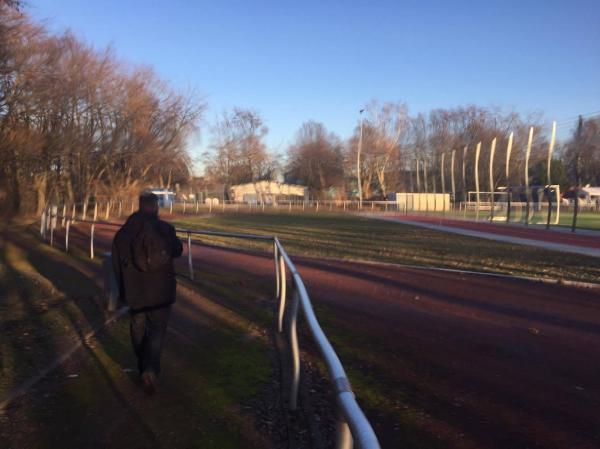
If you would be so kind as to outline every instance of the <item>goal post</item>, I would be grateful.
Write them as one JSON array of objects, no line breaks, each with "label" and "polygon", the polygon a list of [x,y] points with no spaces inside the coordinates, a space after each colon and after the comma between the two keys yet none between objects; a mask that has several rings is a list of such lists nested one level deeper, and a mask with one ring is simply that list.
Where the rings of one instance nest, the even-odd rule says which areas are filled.
[{"label": "goal post", "polygon": [[545,186],[516,186],[492,192],[486,191],[468,191],[464,209],[465,218],[469,215],[475,215],[475,219],[486,218],[490,221],[497,221],[530,224],[545,224],[546,226],[559,224],[561,207],[560,185],[547,185]]},{"label": "goal post", "polygon": [[517,186],[493,192],[483,192],[469,191],[465,205],[465,219],[469,210],[478,220],[482,215],[490,221],[499,221],[516,223],[554,225],[559,224],[561,207],[560,185],[547,185],[545,186]]},{"label": "goal post", "polygon": [[482,213],[485,218],[490,221],[505,221],[506,217],[506,210],[508,202],[508,198],[509,192],[503,191],[478,191],[480,192],[470,191],[467,194],[467,200],[464,207],[465,217],[470,211],[470,215],[472,215],[474,211],[476,219],[479,219]]}]

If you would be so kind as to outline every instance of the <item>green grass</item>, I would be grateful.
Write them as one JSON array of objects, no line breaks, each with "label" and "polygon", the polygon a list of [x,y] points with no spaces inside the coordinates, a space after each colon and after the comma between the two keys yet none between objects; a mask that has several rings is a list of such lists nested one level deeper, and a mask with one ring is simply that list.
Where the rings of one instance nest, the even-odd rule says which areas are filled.
[{"label": "green grass", "polygon": [[[586,230],[600,230],[600,212],[595,212],[583,211],[578,213],[577,222],[577,229]],[[456,210],[442,214],[441,212],[419,212],[419,214],[439,217],[474,220],[478,218],[475,210],[461,211]],[[554,224],[555,218],[555,212],[553,211],[551,219],[551,227],[572,227],[573,212],[561,209],[558,226]],[[520,206],[511,208],[511,217],[510,222],[515,224],[524,223],[525,208]],[[547,211],[543,210],[538,212],[533,213],[529,223],[533,224],[541,224],[545,225],[547,220]],[[495,214],[496,218],[495,223],[505,223],[506,211],[497,211]],[[478,221],[489,221],[490,214],[489,210],[480,210]]]},{"label": "green grass", "polygon": [[[579,212],[577,218],[577,229],[600,230],[600,213],[588,212]],[[570,228],[572,226],[573,214],[571,211],[566,213],[561,213],[559,220],[559,226],[568,227]]]},{"label": "green grass", "polygon": [[[47,365],[58,353],[78,339],[103,323],[107,317],[99,303],[101,288],[95,280],[87,278],[84,273],[97,268],[97,261],[83,264],[73,264],[74,259],[56,258],[57,251],[41,243],[22,228],[16,230],[0,229],[0,338],[0,397]],[[70,292],[77,292],[77,296],[70,296]]]},{"label": "green grass", "polygon": [[[293,214],[270,212],[258,213],[227,213],[210,216],[193,216],[179,219],[176,223],[180,227],[271,235],[277,235],[289,253],[313,256],[408,264],[540,277],[559,278],[597,282],[600,278],[600,264],[597,258],[562,253],[531,247],[527,247],[440,232],[353,215],[322,213]],[[229,245],[271,250],[269,246],[261,242],[215,237],[205,237],[202,241],[220,245]]]},{"label": "green grass", "polygon": [[[140,390],[135,373],[126,370],[136,367],[130,343],[127,316],[100,333],[73,356],[0,416],[0,437],[9,447],[164,447],[239,448],[270,447],[269,439],[257,430],[254,401],[271,379],[274,367],[269,354],[268,343],[259,330],[268,321],[261,295],[252,285],[245,295],[235,294],[240,285],[229,286],[231,279],[202,271],[201,282],[193,284],[183,282],[195,291],[194,307],[184,300],[174,309],[163,355],[163,386],[151,399]],[[102,292],[97,262],[73,254],[68,255],[43,243],[25,225],[1,229],[0,264],[0,396],[34,375],[81,336],[104,322],[107,317],[99,302]],[[219,297],[225,297],[226,304],[218,304]]]}]

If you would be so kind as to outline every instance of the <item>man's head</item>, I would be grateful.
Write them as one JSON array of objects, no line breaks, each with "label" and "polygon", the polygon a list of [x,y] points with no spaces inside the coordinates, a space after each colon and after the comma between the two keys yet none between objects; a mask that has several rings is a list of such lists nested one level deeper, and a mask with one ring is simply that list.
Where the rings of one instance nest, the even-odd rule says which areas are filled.
[{"label": "man's head", "polygon": [[139,211],[152,214],[158,214],[159,209],[158,202],[158,196],[153,193],[149,192],[143,192],[139,197]]}]

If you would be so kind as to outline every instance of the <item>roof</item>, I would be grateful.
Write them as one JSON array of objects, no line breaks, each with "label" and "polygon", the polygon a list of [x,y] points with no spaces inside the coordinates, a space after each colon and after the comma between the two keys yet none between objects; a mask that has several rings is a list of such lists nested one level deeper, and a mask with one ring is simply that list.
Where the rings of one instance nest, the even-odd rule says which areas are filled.
[{"label": "roof", "polygon": [[593,196],[600,196],[600,187],[584,187],[580,189],[588,194],[588,195]]},{"label": "roof", "polygon": [[293,187],[306,188],[307,187],[302,185],[296,184],[291,184],[282,182],[263,180],[260,181],[252,182],[242,184],[232,185],[230,188],[232,189],[245,186],[252,186],[268,184],[276,184],[282,186],[288,186]]}]

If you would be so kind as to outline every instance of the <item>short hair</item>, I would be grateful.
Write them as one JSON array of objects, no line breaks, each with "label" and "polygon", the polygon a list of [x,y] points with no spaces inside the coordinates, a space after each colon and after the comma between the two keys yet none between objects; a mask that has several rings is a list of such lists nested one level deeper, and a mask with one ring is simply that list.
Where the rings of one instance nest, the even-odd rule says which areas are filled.
[{"label": "short hair", "polygon": [[151,211],[149,212],[155,211],[158,206],[158,196],[151,192],[143,192],[139,197],[139,209],[143,211]]}]

